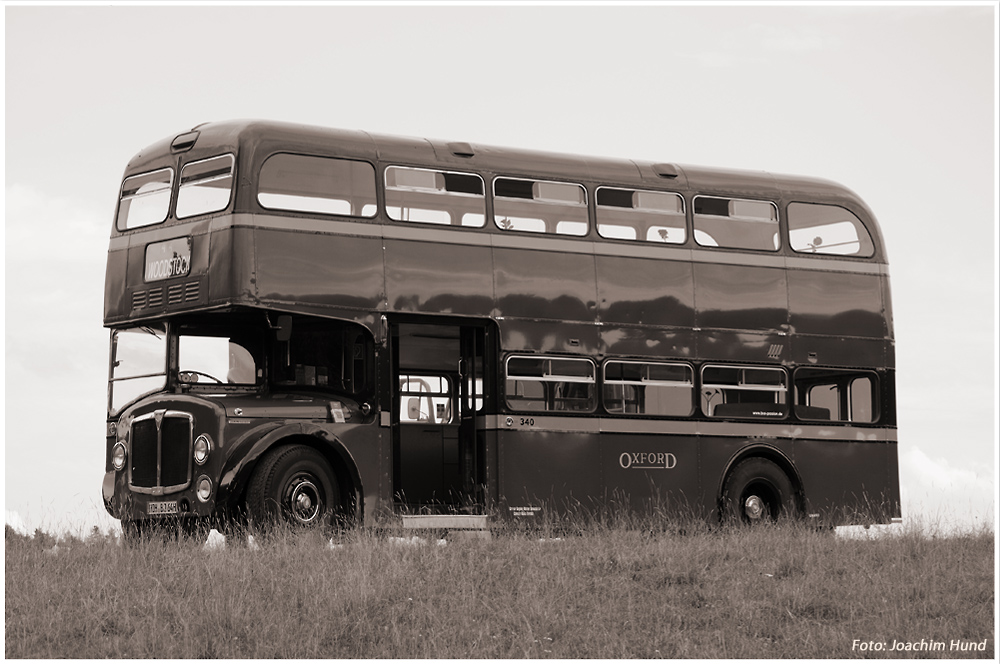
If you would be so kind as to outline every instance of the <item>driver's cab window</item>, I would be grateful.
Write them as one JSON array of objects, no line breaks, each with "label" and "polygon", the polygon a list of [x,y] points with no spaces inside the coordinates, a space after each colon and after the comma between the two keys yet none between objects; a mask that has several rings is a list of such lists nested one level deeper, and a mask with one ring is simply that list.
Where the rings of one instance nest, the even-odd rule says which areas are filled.
[{"label": "driver's cab window", "polygon": [[447,424],[453,422],[453,392],[451,380],[447,376],[433,375],[404,374],[399,376],[400,388],[400,423]]},{"label": "driver's cab window", "polygon": [[179,339],[179,379],[181,383],[198,384],[233,384],[254,385],[260,376],[253,354],[245,347],[227,336],[199,336],[182,334]]}]

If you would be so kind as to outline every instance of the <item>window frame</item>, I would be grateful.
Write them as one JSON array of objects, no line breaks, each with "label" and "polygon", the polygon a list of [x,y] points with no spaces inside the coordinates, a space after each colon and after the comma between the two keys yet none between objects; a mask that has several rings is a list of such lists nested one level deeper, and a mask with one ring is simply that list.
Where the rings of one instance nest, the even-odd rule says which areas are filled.
[{"label": "window frame", "polygon": [[[602,388],[600,392],[602,406],[607,413],[618,416],[669,418],[688,418],[694,414],[696,406],[695,396],[697,392],[695,380],[696,373],[692,364],[686,362],[650,361],[631,359],[607,359],[602,363],[601,370]],[[687,412],[681,414],[644,412],[640,413],[626,413],[623,399],[622,410],[613,410],[609,408],[606,387],[614,385],[631,385],[673,387],[689,387],[689,407]],[[670,381],[650,380],[609,379],[606,374],[609,364],[637,365],[643,367],[656,366],[683,367],[687,370],[690,381],[686,383]]]},{"label": "window frame", "polygon": [[[115,217],[115,227],[120,232],[126,232],[161,224],[165,222],[169,217],[174,200],[175,170],[173,166],[166,166],[123,178],[120,188]],[[158,220],[139,224],[132,226],[127,225],[123,228],[121,224],[122,203],[126,200],[125,191],[126,184],[131,180],[147,177],[166,171],[170,176],[166,188],[140,194],[138,189],[126,198],[130,201],[140,199],[145,196],[167,193],[167,204],[162,217]]]},{"label": "window frame", "polygon": [[[178,219],[186,219],[225,211],[232,204],[237,180],[236,165],[236,159],[234,153],[227,152],[209,157],[188,162],[181,166],[179,174],[174,216]],[[180,215],[180,208],[185,187],[189,187],[194,185],[184,183],[184,173],[189,167],[225,157],[230,159],[230,167],[228,175],[214,177],[202,180],[197,180],[193,182],[218,181],[228,177],[231,181],[229,189],[229,194],[225,203],[220,207]]]},{"label": "window frame", "polygon": [[[750,419],[772,421],[787,420],[791,411],[789,372],[783,367],[764,365],[744,365],[707,362],[701,365],[699,372],[699,407],[705,417],[712,419]],[[705,372],[709,369],[733,369],[741,372],[752,371],[762,371],[773,372],[782,376],[781,387],[772,387],[765,383],[743,383],[743,377],[736,385],[721,383],[705,383]],[[708,390],[717,390],[725,397],[725,390],[734,390],[741,392],[773,393],[784,396],[784,401],[779,401],[776,395],[775,402],[762,402],[740,401],[734,402],[724,401],[713,406],[708,395]],[[770,414],[752,414],[753,407],[746,409],[752,412],[719,415],[715,414],[720,405],[738,405],[759,403],[762,409],[772,405],[782,412]],[[706,399],[711,412],[705,412]]]},{"label": "window frame", "polygon": [[[270,154],[262,161],[260,166],[257,170],[253,199],[265,211],[301,213],[331,217],[376,220],[379,214],[379,190],[378,171],[376,165],[368,160],[318,154],[313,154],[281,150]],[[260,200],[262,175],[267,164],[271,159],[279,156],[298,157],[308,159],[318,159],[367,165],[371,170],[372,197],[370,203],[363,203],[359,214],[337,212],[301,207],[276,207],[268,205]],[[344,202],[353,207],[354,200],[339,198],[325,198],[295,194],[270,194],[278,196],[285,196],[307,200],[334,201]],[[366,205],[371,205],[372,209],[370,214],[364,214]]]},{"label": "window frame", "polygon": [[[408,224],[412,223],[425,224],[455,228],[486,228],[488,214],[486,202],[486,182],[484,177],[479,173],[397,164],[388,164],[383,169],[382,180],[385,214],[389,220]],[[430,196],[441,196],[443,200],[452,197],[458,197],[470,199],[480,199],[482,203],[482,223],[477,225],[463,223],[464,215],[457,223],[416,219],[404,219],[393,216],[391,208],[402,210],[413,206],[390,205],[390,191],[408,191],[420,192]],[[435,174],[448,175],[454,175],[477,178],[481,185],[482,194],[473,194],[443,190],[433,191],[429,189],[414,187],[390,187],[388,182],[390,169],[397,169],[407,171],[417,171]],[[440,212],[449,212],[446,208]],[[427,211],[438,211],[429,209]]]},{"label": "window frame", "polygon": [[[504,175],[495,175],[491,180],[492,214],[495,227],[505,232],[517,232],[538,234],[555,237],[559,236],[584,238],[588,236],[591,230],[590,207],[590,197],[586,186],[578,182],[554,180]],[[500,216],[497,210],[497,203],[498,199],[529,201],[537,205],[554,207],[559,206],[583,210],[583,221],[572,219],[557,220],[555,229],[549,231],[546,218],[504,216],[505,220],[512,218],[527,221],[538,221],[547,227],[541,230],[526,228],[506,227],[501,225]],[[579,188],[582,193],[583,202],[577,204],[542,198],[531,198],[512,196],[497,196],[497,184],[501,181],[526,182],[531,184],[534,192],[534,184],[568,186]],[[585,224],[583,233],[559,232],[558,225],[562,223]]]},{"label": "window frame", "polygon": [[[876,243],[871,231],[858,215],[841,205],[811,201],[794,200],[788,202],[785,207],[785,213],[788,237],[788,245],[794,253],[810,256],[818,256],[831,257],[837,259],[870,259],[876,255]],[[804,226],[793,228],[793,206],[797,205],[839,209],[851,217],[838,223],[851,223],[854,227],[857,237],[858,251],[854,253],[844,253],[833,251],[818,251],[819,245],[814,246],[811,250],[807,248],[797,248],[793,240],[793,233],[809,228],[819,228],[823,226]],[[864,237],[856,232],[860,229],[865,233]],[[833,224],[824,224],[828,227]]]},{"label": "window frame", "polygon": [[[792,377],[794,396],[793,410],[799,420],[811,422],[825,422],[838,425],[878,425],[882,416],[880,404],[882,388],[878,372],[867,369],[857,369],[802,366],[796,368]],[[800,394],[808,401],[812,401],[811,390],[824,385],[836,386],[838,391],[838,416],[842,414],[846,406],[847,418],[834,417],[831,411],[828,418],[809,416],[808,408],[814,408],[811,403],[799,404]],[[862,378],[868,378],[870,387],[870,421],[854,420],[855,402],[853,392],[855,382]],[[799,374],[814,374],[806,379]]]},{"label": "window frame", "polygon": [[[691,236],[697,246],[710,249],[781,253],[785,245],[782,230],[780,208],[774,200],[762,199],[742,198],[725,194],[698,193],[692,196],[691,206],[692,228]],[[701,217],[709,217],[718,219],[741,220],[745,223],[756,223],[772,225],[777,246],[773,247],[760,247],[731,244],[721,244],[718,239],[699,227],[698,222]],[[744,215],[715,215],[696,212],[699,199],[712,199],[743,203],[762,204],[768,205],[773,213],[773,221],[748,216]],[[699,238],[699,234],[709,236],[716,244],[707,244]]]},{"label": "window frame", "polygon": [[[568,414],[591,414],[596,412],[600,398],[597,387],[598,368],[596,363],[591,357],[520,354],[515,353],[507,356],[503,363],[504,403],[509,410],[520,412]],[[583,384],[591,386],[587,409],[569,409],[549,408],[550,403],[554,404],[559,397],[544,390],[541,399],[544,403],[544,407],[539,409],[528,408],[520,404],[510,402],[511,397],[527,401],[528,397],[519,397],[510,393],[510,381],[517,382],[531,381],[544,384]],[[565,374],[544,373],[540,376],[510,374],[510,360],[527,360],[548,362],[551,372],[551,361],[588,363],[591,369],[590,378]],[[573,397],[562,397],[562,399],[567,401]]]},{"label": "window frame", "polygon": [[[678,192],[672,191],[637,188],[619,185],[600,185],[595,188],[594,200],[595,226],[598,236],[604,239],[645,243],[657,245],[686,245],[690,232],[688,227],[687,214],[688,205],[684,195]],[[647,237],[643,238],[638,237],[632,238],[617,237],[604,234],[601,229],[601,208],[638,212],[650,215],[657,215],[667,218],[679,218],[685,236],[679,241],[661,241],[648,239],[649,228],[646,229]],[[613,206],[600,204],[600,194],[602,190],[628,191],[634,193],[648,193],[660,195],[668,195],[676,197],[681,202],[681,211],[677,213],[661,213],[643,208]],[[602,224],[606,226],[620,226],[620,224]],[[631,227],[637,231],[636,227]]]}]

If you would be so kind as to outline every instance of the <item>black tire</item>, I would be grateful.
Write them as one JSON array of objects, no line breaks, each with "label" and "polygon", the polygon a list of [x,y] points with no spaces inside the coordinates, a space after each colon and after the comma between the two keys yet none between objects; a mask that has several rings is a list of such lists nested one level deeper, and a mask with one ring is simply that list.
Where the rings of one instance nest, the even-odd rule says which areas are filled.
[{"label": "black tire", "polygon": [[283,522],[296,527],[313,527],[330,525],[332,516],[341,510],[339,486],[329,464],[321,454],[312,448],[300,445],[293,445],[273,449],[262,457],[254,472],[247,490],[246,503],[248,516],[253,525],[265,528],[274,523]]},{"label": "black tire", "polygon": [[763,522],[775,522],[782,516],[794,516],[796,512],[795,495],[793,486],[787,475],[774,463],[761,457],[754,457],[740,462],[732,471],[726,482],[722,497],[722,512],[724,520],[740,523],[751,524]]}]

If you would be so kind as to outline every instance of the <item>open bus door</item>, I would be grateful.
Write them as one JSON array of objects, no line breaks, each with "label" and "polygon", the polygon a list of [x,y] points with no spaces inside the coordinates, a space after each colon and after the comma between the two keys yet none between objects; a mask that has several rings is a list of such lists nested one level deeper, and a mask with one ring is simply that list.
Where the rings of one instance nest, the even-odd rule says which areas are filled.
[{"label": "open bus door", "polygon": [[445,513],[480,508],[484,502],[483,487],[485,480],[485,437],[481,430],[485,419],[476,415],[483,407],[487,356],[485,350],[486,328],[481,325],[402,322],[390,325],[392,410],[391,426],[393,445],[393,500],[398,507],[411,512]]}]

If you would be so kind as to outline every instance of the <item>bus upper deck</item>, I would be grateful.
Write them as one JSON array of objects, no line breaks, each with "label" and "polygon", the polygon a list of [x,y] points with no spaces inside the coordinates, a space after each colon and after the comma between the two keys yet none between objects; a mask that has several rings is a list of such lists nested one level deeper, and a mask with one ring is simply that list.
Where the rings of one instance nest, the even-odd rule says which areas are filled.
[{"label": "bus upper deck", "polygon": [[[210,123],[152,146],[133,158],[126,171],[109,252],[105,323],[115,325],[187,310],[245,305],[353,319],[374,329],[379,313],[406,312],[494,318],[500,324],[502,348],[550,351],[840,364],[840,338],[852,338],[850,362],[874,366],[893,366],[893,350],[887,264],[879,227],[867,206],[849,190],[825,180],[622,160],[589,158],[263,122]],[[554,320],[562,328],[558,336],[550,333]]]}]

